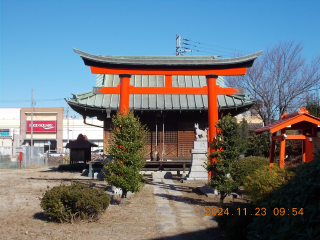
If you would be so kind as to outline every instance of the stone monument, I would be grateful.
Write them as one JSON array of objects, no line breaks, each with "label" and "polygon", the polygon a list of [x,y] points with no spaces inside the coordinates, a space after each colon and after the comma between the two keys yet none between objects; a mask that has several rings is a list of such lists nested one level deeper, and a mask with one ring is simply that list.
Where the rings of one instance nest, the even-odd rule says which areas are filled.
[{"label": "stone monument", "polygon": [[208,180],[208,173],[206,169],[204,167],[205,164],[208,160],[207,156],[208,146],[207,137],[207,133],[208,127],[204,130],[199,129],[199,127],[198,123],[195,123],[196,142],[195,140],[194,142],[194,146],[192,150],[191,151],[192,159],[191,168],[187,178],[185,179],[188,180],[204,181],[207,182]]}]

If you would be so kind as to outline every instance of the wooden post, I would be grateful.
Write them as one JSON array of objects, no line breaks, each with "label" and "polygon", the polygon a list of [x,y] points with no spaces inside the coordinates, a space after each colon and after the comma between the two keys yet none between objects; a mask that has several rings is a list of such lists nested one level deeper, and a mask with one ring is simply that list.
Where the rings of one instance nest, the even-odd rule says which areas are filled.
[{"label": "wooden post", "polygon": [[[282,168],[284,167],[285,150],[285,142],[286,142],[285,138],[282,138],[280,141],[280,146],[279,161],[279,167]],[[284,133],[285,135],[285,129],[281,129],[281,135],[282,137]]]},{"label": "wooden post", "polygon": [[[207,78],[208,94],[208,118],[209,130],[207,134],[208,146],[208,162],[212,161],[216,161],[214,160],[210,160],[210,154],[212,153],[211,144],[216,134],[216,122],[218,122],[218,110],[217,99],[216,84],[216,80],[218,77],[218,75],[207,75],[206,78]],[[208,182],[210,182],[211,174],[211,172],[208,172]]]},{"label": "wooden post", "polygon": [[275,144],[276,140],[272,138],[276,136],[276,132],[272,134],[271,139],[271,143],[270,154],[269,165],[271,168],[274,164],[275,148]]},{"label": "wooden post", "polygon": [[[302,159],[305,164],[306,160],[306,139],[302,140]],[[306,135],[306,130],[302,130],[302,135]]]},{"label": "wooden post", "polygon": [[306,163],[308,163],[312,161],[314,157],[313,154],[313,138],[311,138],[307,137],[305,141],[306,153]]},{"label": "wooden post", "polygon": [[[307,137],[306,135],[306,141],[305,139],[306,143],[306,161],[307,163],[311,162],[314,158],[313,151],[314,153],[313,142],[314,138],[312,137]],[[311,133],[313,137],[314,136],[317,136],[317,125],[315,125],[312,129]]]},{"label": "wooden post", "polygon": [[208,116],[209,128],[209,132],[208,137],[209,143],[211,143],[216,134],[216,122],[218,122],[218,112],[217,99],[216,84],[216,80],[218,77],[218,75],[207,75],[206,78],[207,78],[208,94]]}]

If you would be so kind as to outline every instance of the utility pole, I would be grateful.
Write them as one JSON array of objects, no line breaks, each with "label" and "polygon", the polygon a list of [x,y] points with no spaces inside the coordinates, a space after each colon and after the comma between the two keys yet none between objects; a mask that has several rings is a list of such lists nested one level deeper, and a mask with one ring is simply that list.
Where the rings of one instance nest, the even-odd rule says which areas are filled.
[{"label": "utility pole", "polygon": [[74,137],[74,120],[76,117],[76,115],[74,113],[73,120],[73,126],[72,135],[72,139],[75,140]]},{"label": "utility pole", "polygon": [[69,105],[67,108],[67,143],[69,143]]},{"label": "utility pole", "polygon": [[31,91],[31,142],[30,146],[33,146],[33,88]]},{"label": "utility pole", "polygon": [[183,53],[189,52],[193,52],[194,51],[189,49],[189,48],[182,46],[181,48],[181,39],[183,40],[182,44],[186,45],[190,45],[184,42],[185,41],[189,41],[189,40],[182,38],[181,37],[179,34],[176,34],[176,56],[183,56]]},{"label": "utility pole", "polygon": [[176,34],[176,56],[182,55],[180,52],[180,35]]}]

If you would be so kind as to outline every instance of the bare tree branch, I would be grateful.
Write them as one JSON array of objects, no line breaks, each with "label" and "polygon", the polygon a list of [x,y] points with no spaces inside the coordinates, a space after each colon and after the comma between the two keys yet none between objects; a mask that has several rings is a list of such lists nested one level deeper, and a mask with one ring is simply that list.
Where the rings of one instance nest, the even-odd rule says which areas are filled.
[{"label": "bare tree branch", "polygon": [[302,55],[303,46],[302,43],[296,43],[292,42],[281,42],[265,51],[263,55],[255,61],[253,67],[249,68],[245,76],[231,76],[226,78],[226,85],[234,87],[244,88],[251,96],[257,100],[257,104],[254,108],[265,124],[268,124],[280,118],[287,111],[294,111],[300,108],[306,101],[305,97],[307,93],[315,89],[319,89],[320,79],[320,54],[308,63]]}]

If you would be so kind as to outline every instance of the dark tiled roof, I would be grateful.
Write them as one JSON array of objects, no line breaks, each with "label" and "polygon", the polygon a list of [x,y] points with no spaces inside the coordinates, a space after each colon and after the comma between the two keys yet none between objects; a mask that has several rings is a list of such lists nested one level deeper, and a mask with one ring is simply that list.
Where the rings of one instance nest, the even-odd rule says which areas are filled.
[{"label": "dark tiled roof", "polygon": [[96,66],[100,67],[105,66],[115,66],[113,67],[122,66],[163,66],[172,67],[176,66],[183,67],[191,67],[193,66],[198,67],[202,66],[212,68],[225,68],[231,65],[237,65],[237,67],[250,67],[255,59],[262,54],[262,51],[252,54],[245,56],[238,57],[227,59],[218,59],[212,56],[109,56],[95,55],[91,54],[75,49],[74,48],[74,52],[78,53],[87,66]]}]

